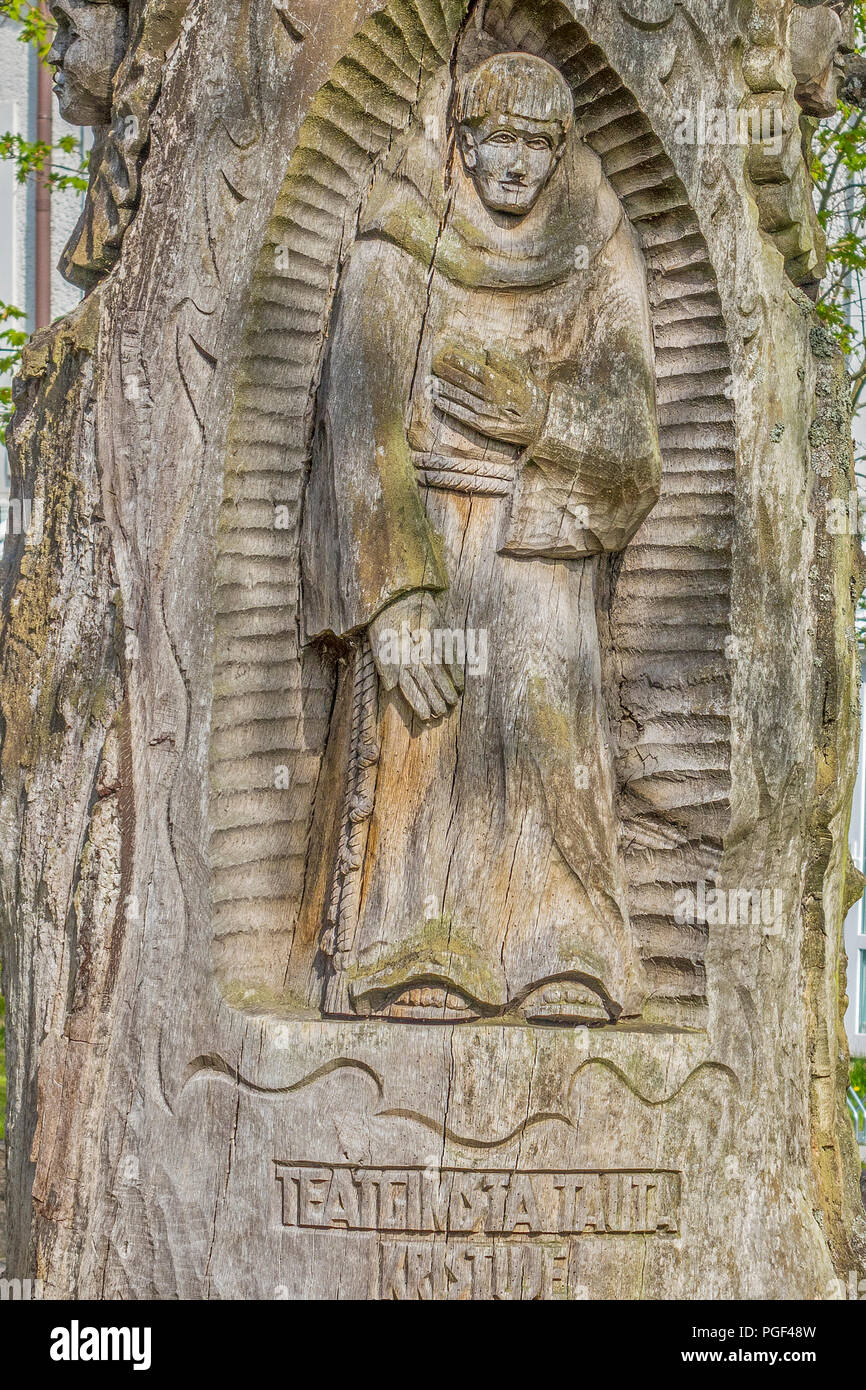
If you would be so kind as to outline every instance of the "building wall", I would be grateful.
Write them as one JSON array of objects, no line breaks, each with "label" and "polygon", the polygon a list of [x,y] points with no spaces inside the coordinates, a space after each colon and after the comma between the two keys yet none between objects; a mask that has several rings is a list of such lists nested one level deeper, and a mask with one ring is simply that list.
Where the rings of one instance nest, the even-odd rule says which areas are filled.
[{"label": "building wall", "polygon": [[[35,307],[35,181],[31,176],[24,185],[17,181],[13,162],[0,160],[0,300],[23,309],[27,317],[14,325],[33,332]],[[31,45],[19,42],[20,25],[0,16],[0,132],[18,133],[28,140],[36,140],[37,55]],[[72,189],[52,194],[52,258],[51,309],[53,318],[66,314],[80,301],[81,293],[63,279],[56,267],[63,247],[77,221],[84,196]],[[67,162],[74,168],[91,142],[91,132],[68,126],[61,121],[54,105],[54,138],[73,132],[79,140],[79,155],[58,156],[58,163]],[[5,534],[8,508],[9,485],[8,464],[5,448],[0,443],[0,537]],[[3,370],[4,354],[0,356],[0,384],[7,385],[11,375]]]}]

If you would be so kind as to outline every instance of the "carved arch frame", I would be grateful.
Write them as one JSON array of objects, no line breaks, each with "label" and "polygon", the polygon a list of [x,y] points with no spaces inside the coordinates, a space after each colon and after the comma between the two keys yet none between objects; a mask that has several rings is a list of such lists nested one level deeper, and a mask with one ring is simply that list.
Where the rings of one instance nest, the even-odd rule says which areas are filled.
[{"label": "carved arch frame", "polygon": [[217,973],[229,1003],[297,1009],[282,980],[297,917],[324,742],[334,698],[336,661],[298,644],[299,530],[318,375],[340,266],[378,162],[409,122],[427,82],[453,61],[465,27],[474,23],[502,48],[537,52],[564,72],[574,91],[579,131],[594,151],[636,230],[645,257],[657,359],[658,406],[664,468],[661,500],[612,571],[603,622],[632,919],[654,988],[646,1020],[671,1026],[702,1026],[706,1009],[706,926],[677,920],[676,895],[716,876],[730,811],[730,595],[736,441],[728,345],[716,278],[699,224],[676,170],[634,97],[564,0],[391,0],[355,33],[305,118],[257,263],[229,433],[217,543],[213,707],[210,758],[210,855]]}]

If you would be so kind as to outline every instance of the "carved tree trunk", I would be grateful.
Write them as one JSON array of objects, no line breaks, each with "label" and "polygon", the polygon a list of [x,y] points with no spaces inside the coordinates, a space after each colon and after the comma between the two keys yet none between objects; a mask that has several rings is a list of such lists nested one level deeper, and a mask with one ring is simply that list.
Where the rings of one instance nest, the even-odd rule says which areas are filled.
[{"label": "carved tree trunk", "polygon": [[[841,920],[861,888],[846,847],[858,728],[853,611],[861,564],[847,510],[854,483],[845,367],[806,296],[822,259],[800,142],[786,28],[789,6],[754,0],[723,16],[711,0],[670,7],[647,0],[330,0],[248,0],[178,9],[168,33],[156,1],[141,8],[149,87],[125,108],[148,122],[137,211],[124,191],[119,262],[71,315],[34,339],[26,353],[11,436],[15,495],[35,500],[36,526],[6,544],[0,649],[2,980],[7,999],[9,1274],[41,1277],[54,1297],[826,1297],[866,1261],[866,1232],[847,1110]],[[365,757],[351,698],[358,634],[304,646],[299,534],[336,295],[379,171],[421,127],[424,102],[486,53],[540,54],[569,82],[577,129],[623,213],[643,267],[654,348],[662,492],[640,529],[600,570],[597,619],[631,937],[649,988],[634,1016],[592,1027],[489,1016],[442,1023],[326,1008],[319,909],[333,888],[333,846],[365,818],[347,797]],[[778,151],[681,133],[704,110],[781,112],[786,133]]]}]

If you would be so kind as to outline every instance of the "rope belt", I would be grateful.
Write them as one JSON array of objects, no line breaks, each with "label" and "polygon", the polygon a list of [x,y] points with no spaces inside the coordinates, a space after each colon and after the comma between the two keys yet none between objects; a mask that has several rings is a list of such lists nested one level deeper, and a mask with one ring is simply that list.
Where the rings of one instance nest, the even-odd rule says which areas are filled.
[{"label": "rope belt", "polygon": [[415,465],[419,483],[423,486],[436,487],[459,492],[504,497],[511,495],[517,466],[510,463],[499,464],[489,460],[426,454],[416,454]]}]

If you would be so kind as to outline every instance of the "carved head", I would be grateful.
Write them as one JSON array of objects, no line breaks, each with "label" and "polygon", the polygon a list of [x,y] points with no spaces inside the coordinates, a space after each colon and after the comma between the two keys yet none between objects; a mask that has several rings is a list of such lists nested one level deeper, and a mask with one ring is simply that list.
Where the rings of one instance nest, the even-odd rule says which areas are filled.
[{"label": "carved head", "polygon": [[128,33],[127,4],[110,0],[52,0],[51,9],[58,26],[46,60],[56,68],[54,87],[62,119],[74,125],[101,125],[110,122],[112,101],[112,80],[126,50]]},{"label": "carved head", "polygon": [[572,92],[562,75],[544,60],[524,53],[495,55],[467,74],[460,85],[457,112],[458,135],[464,165],[487,209],[520,218],[531,211],[550,179],[562,155],[566,136],[575,116]]},{"label": "carved head", "polygon": [[845,0],[839,0],[834,4],[795,4],[790,20],[789,39],[792,67],[796,80],[795,95],[805,114],[818,118],[826,118],[836,112],[840,94],[840,87],[846,76],[845,54],[851,52],[851,21],[850,10]]}]

